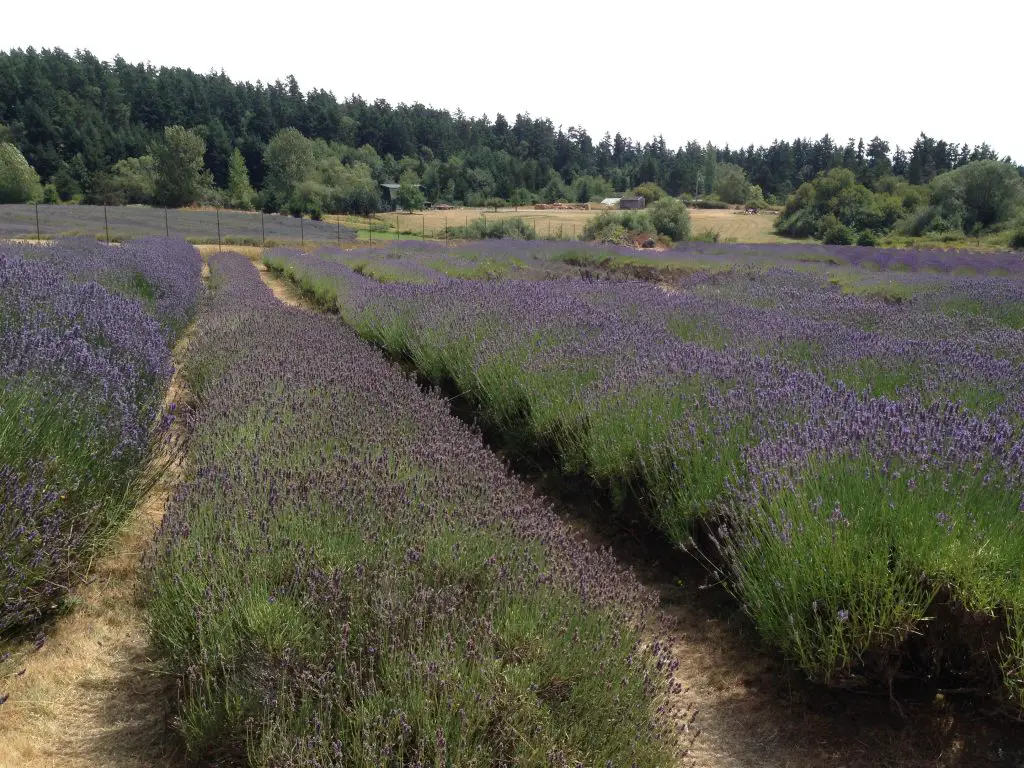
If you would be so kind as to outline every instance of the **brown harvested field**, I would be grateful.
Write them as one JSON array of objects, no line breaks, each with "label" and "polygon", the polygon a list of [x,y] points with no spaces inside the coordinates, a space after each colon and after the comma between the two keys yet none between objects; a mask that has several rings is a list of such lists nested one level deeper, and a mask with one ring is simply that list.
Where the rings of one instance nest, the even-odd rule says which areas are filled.
[{"label": "brown harvested field", "polygon": [[[447,211],[428,211],[413,213],[391,213],[379,214],[375,217],[373,238],[384,240],[395,237],[396,230],[409,237],[444,238],[445,227],[465,227],[469,222],[482,217],[491,219],[520,217],[532,224],[540,237],[559,236],[566,238],[580,237],[587,221],[605,209],[595,205],[592,210],[538,210],[529,205],[515,209],[458,208]],[[741,211],[727,210],[704,210],[690,209],[691,227],[694,235],[708,229],[716,230],[722,240],[733,239],[738,242],[757,243],[786,242],[787,238],[777,237],[772,228],[776,216],[768,214],[749,215]],[[342,215],[341,224],[360,231],[360,240],[368,238],[368,218]],[[335,222],[337,217],[327,216],[328,221]]]}]

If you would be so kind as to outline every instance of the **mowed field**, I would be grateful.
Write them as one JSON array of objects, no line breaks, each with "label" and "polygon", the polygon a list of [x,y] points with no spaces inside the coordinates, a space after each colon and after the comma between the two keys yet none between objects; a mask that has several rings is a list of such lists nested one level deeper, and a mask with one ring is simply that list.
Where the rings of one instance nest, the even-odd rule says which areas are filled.
[{"label": "mowed field", "polygon": [[[374,219],[373,238],[393,237],[398,233],[412,237],[443,238],[446,228],[464,227],[477,218],[522,218],[533,224],[539,237],[580,238],[587,221],[606,209],[578,210],[537,210],[527,205],[516,209],[458,208],[446,211],[427,211],[412,213],[392,213],[378,214]],[[717,231],[722,240],[751,243],[793,242],[775,234],[772,227],[776,216],[769,214],[749,215],[735,210],[702,210],[690,209],[691,227],[694,236],[707,229]],[[358,231],[360,240],[369,238],[369,219],[364,217],[340,216],[341,224]],[[334,222],[339,218],[327,216],[327,220]]]}]

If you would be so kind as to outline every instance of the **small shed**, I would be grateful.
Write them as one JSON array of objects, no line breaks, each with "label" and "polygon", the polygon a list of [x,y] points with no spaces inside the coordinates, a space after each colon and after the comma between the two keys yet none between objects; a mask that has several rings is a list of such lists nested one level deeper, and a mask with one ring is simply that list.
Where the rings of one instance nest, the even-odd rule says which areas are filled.
[{"label": "small shed", "polygon": [[[382,183],[381,186],[384,191],[382,195],[382,201],[385,207],[389,210],[399,210],[398,199],[398,194],[401,187],[400,183]],[[422,184],[417,184],[416,186],[422,190]]]},{"label": "small shed", "polygon": [[384,191],[382,195],[382,203],[390,210],[395,210],[397,206],[398,193],[401,185],[397,183],[382,183],[381,186]]},{"label": "small shed", "polygon": [[624,197],[620,199],[618,203],[619,209],[641,210],[645,208],[645,198],[642,196],[637,196],[635,197]]}]

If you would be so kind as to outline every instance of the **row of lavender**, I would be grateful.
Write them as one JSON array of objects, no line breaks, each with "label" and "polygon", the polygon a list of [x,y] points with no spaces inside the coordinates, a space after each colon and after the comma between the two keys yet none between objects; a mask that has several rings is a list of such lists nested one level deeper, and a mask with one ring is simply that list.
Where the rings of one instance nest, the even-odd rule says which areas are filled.
[{"label": "row of lavender", "polygon": [[[795,657],[811,675],[830,681],[867,671],[869,659],[889,676],[896,674],[909,637],[926,625],[940,600],[996,625],[997,647],[983,648],[1012,696],[1023,704],[1020,669],[1024,659],[1024,538],[1019,530],[1024,509],[1024,446],[1019,425],[1024,415],[1021,332],[994,319],[925,303],[894,304],[869,296],[852,296],[826,280],[789,271],[732,271],[694,276],[686,288],[669,291],[652,284],[554,280],[541,282],[441,280],[419,284],[381,283],[351,270],[337,258],[276,250],[265,257],[267,265],[290,276],[314,299],[341,315],[366,338],[410,360],[431,380],[454,382],[499,430],[552,447],[568,471],[585,471],[620,498],[639,497],[665,535],[686,544],[697,520],[710,521],[724,574],[763,635]],[[935,670],[957,665],[958,638],[929,656]],[[946,277],[953,296],[985,289]],[[1019,297],[1019,285],[995,294]]]},{"label": "row of lavender", "polygon": [[[585,242],[564,243],[539,241],[495,240],[450,245],[434,242],[402,241],[348,250],[343,253],[349,265],[361,263],[374,269],[383,265],[382,259],[391,257],[428,267],[430,272],[419,275],[430,279],[431,274],[444,273],[451,277],[497,277],[514,270],[522,276],[535,277],[565,264],[585,268],[643,266],[669,273],[694,270],[713,271],[732,268],[738,264],[764,269],[779,267],[794,269],[851,269],[870,275],[1024,276],[1024,253],[894,249],[804,244],[751,244],[686,242],[664,251],[638,251],[632,248]],[[416,278],[416,266],[401,279]]]},{"label": "row of lavender", "polygon": [[152,240],[114,248],[85,240],[58,242],[48,246],[0,245],[0,540],[0,636],[25,627],[59,606],[106,534],[113,530],[130,508],[144,481],[139,472],[149,450],[164,391],[171,375],[171,344],[185,323],[201,289],[201,260],[193,248],[182,242]]},{"label": "row of lavender", "polygon": [[149,603],[156,640],[182,678],[181,724],[191,756],[222,763],[261,765],[664,765],[669,763],[680,718],[654,717],[658,699],[674,686],[673,666],[645,630],[655,600],[605,552],[593,551],[505,468],[437,397],[427,396],[379,353],[334,319],[280,305],[242,256],[220,253],[211,259],[211,297],[199,320],[182,370],[197,402],[185,480],[171,504],[149,559]]}]

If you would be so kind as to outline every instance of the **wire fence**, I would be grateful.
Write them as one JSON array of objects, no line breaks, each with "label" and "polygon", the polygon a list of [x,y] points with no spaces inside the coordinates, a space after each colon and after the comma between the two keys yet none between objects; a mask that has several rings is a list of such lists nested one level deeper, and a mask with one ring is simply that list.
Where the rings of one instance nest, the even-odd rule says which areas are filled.
[{"label": "wire fence", "polygon": [[149,236],[178,237],[194,243],[265,246],[301,244],[338,245],[355,240],[356,233],[340,224],[292,217],[287,215],[255,213],[230,210],[166,209],[135,206],[53,205],[8,204],[0,206],[0,239],[52,239],[61,237],[86,236],[112,243]]}]

